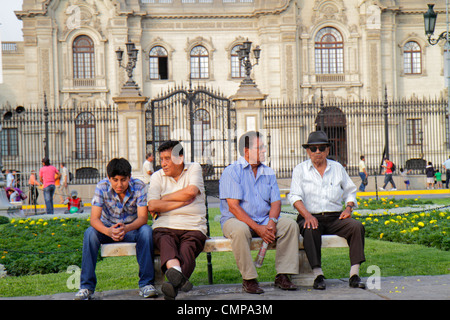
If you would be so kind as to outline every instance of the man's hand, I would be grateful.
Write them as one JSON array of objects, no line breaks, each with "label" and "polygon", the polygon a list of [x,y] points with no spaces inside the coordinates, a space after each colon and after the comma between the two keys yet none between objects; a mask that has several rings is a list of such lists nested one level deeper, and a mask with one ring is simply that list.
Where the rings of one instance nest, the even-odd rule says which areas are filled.
[{"label": "man's hand", "polygon": [[339,217],[340,220],[346,219],[351,217],[351,209],[348,208],[350,207],[346,207],[346,208],[341,214]]},{"label": "man's hand", "polygon": [[276,236],[276,225],[275,227],[273,226],[274,222],[270,221],[268,225],[259,225],[259,227],[255,230],[254,230],[263,241],[269,244],[273,243],[276,239],[275,234]]},{"label": "man's hand", "polygon": [[111,234],[110,236],[114,241],[118,242],[123,240],[126,233],[125,230],[125,225],[122,223],[118,223],[109,228]]},{"label": "man's hand", "polygon": [[317,229],[318,227],[318,222],[317,218],[316,218],[312,215],[308,213],[309,214],[305,214],[304,219],[305,220],[304,224],[304,228],[308,228],[308,229],[312,228],[313,229]]}]

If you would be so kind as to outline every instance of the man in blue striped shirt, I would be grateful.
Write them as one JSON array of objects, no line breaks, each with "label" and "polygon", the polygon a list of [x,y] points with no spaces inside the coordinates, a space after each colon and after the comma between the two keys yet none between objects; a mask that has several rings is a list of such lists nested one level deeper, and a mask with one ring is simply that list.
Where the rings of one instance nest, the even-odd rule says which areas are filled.
[{"label": "man in blue striped shirt", "polygon": [[137,259],[139,266],[139,279],[140,295],[146,298],[156,296],[157,292],[154,286],[153,243],[152,228],[147,224],[148,218],[146,185],[140,180],[131,177],[131,165],[125,158],[117,159],[111,159],[107,166],[107,178],[98,183],[93,197],[90,222],[91,226],[84,233],[82,263],[80,282],[80,289],[75,296],[75,300],[87,300],[91,298],[95,290],[97,280],[95,273],[98,251],[101,244],[117,242],[135,242]]},{"label": "man in blue striped shirt", "polygon": [[290,280],[288,275],[297,274],[299,269],[298,256],[298,249],[299,229],[294,220],[289,218],[280,218],[281,204],[280,194],[275,174],[272,169],[264,165],[266,149],[260,132],[251,131],[244,134],[239,141],[239,150],[242,157],[225,169],[220,179],[219,185],[221,218],[222,229],[225,237],[231,239],[232,249],[235,256],[237,265],[243,278],[243,288],[246,292],[259,294],[265,292],[260,288],[256,279],[258,275],[253,263],[249,244],[253,236],[259,236],[268,244],[277,241],[276,265],[277,275],[275,279],[275,285],[285,290],[293,290],[297,288]]}]

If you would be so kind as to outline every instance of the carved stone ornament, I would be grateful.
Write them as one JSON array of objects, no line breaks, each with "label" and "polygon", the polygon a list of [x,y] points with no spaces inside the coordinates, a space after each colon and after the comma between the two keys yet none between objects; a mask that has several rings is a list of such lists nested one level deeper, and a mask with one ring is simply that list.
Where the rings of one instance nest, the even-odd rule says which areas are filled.
[{"label": "carved stone ornament", "polygon": [[315,0],[313,10],[313,14],[311,19],[313,25],[317,24],[321,22],[331,20],[340,22],[346,25],[348,21],[345,6],[343,0]]},{"label": "carved stone ornament", "polygon": [[97,7],[94,0],[69,0],[67,4],[66,8],[64,12],[66,16],[62,28],[62,38],[66,38],[69,33],[76,29],[84,27],[89,27],[96,30],[103,38],[103,34],[100,21],[98,17],[99,12],[97,11]]}]

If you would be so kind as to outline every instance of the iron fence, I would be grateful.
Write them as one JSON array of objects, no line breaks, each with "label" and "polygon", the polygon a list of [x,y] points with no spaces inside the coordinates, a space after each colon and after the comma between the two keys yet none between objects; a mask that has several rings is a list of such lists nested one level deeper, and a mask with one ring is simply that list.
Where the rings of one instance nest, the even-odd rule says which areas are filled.
[{"label": "iron fence", "polygon": [[[384,155],[388,153],[391,160],[397,165],[397,174],[400,168],[412,170],[411,174],[420,174],[424,172],[426,162],[432,162],[435,169],[442,171],[442,163],[449,157],[448,136],[447,101],[440,99],[429,99],[416,100],[389,101],[329,102],[295,103],[269,102],[264,105],[264,127],[269,140],[269,158],[270,166],[276,171],[279,178],[290,178],[295,165],[309,158],[301,145],[306,143],[309,133],[315,130],[323,129],[328,135],[331,142],[330,157],[344,165],[350,175],[358,175],[360,156],[364,154],[369,174],[380,173],[380,167]],[[388,147],[386,150],[386,130],[388,134]]]},{"label": "iron fence", "polygon": [[58,168],[60,163],[64,163],[71,173],[72,179],[71,184],[88,184],[97,183],[99,179],[106,176],[106,165],[111,158],[118,156],[118,113],[116,105],[105,108],[90,106],[75,106],[71,108],[53,107],[46,110],[46,106],[25,106],[19,114],[8,106],[4,106],[0,109],[2,115],[0,122],[2,127],[1,134],[1,158],[4,170],[16,171],[21,177],[21,186],[26,185],[29,177],[23,177],[33,171],[38,172],[42,164],[41,160],[46,154],[46,146],[51,164]]}]

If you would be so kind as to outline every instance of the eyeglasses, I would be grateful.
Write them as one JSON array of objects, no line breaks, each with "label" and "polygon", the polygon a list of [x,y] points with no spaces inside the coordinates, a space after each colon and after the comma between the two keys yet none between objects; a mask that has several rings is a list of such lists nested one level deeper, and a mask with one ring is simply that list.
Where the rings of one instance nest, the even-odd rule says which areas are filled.
[{"label": "eyeglasses", "polygon": [[320,152],[324,152],[326,150],[327,146],[318,146],[320,147],[313,146],[309,146],[309,148],[313,153],[317,151],[317,148]]}]

